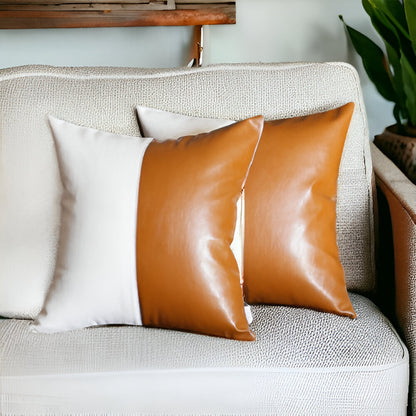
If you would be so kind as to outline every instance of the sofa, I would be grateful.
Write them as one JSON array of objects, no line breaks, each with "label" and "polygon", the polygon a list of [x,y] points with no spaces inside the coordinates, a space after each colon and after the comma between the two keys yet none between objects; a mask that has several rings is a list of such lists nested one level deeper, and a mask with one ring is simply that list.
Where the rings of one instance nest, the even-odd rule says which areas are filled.
[{"label": "sofa", "polygon": [[[378,250],[378,271],[380,292],[391,294],[378,297],[384,308],[385,312],[398,327],[408,347],[410,356],[410,373],[415,375],[414,322],[414,287],[413,282],[416,275],[416,249],[415,245],[416,237],[416,187],[400,169],[372,143],[371,150],[377,187],[378,203],[378,220],[379,224],[378,231],[380,243]],[[409,411],[416,409],[415,383],[412,375],[410,386],[410,396]]]},{"label": "sofa", "polygon": [[[356,70],[346,63],[298,63],[286,64],[215,65],[201,68],[158,70],[127,68],[60,68],[45,66],[27,66],[0,70],[0,280],[0,414],[5,415],[373,415],[405,415],[410,408],[408,394],[413,401],[413,388],[409,389],[409,359],[414,349],[412,277],[415,273],[415,194],[385,157],[370,145],[365,108]],[[166,325],[136,325],[137,321],[99,321],[58,330],[43,331],[54,308],[62,306],[60,299],[44,311],[58,285],[65,297],[66,286],[53,280],[58,264],[62,266],[62,236],[79,229],[61,225],[71,203],[65,203],[65,179],[61,164],[65,155],[56,138],[62,125],[71,143],[81,128],[92,144],[98,132],[125,137],[141,138],[136,106],[207,119],[246,120],[199,136],[199,142],[235,129],[241,138],[254,128],[260,136],[264,120],[296,119],[301,124],[312,114],[334,114],[332,109],[348,107],[351,114],[334,177],[335,197],[323,197],[333,215],[313,223],[334,225],[328,232],[338,248],[331,261],[340,262],[347,307],[355,313],[336,313],[298,302],[283,304],[279,301],[251,302],[252,322],[242,338]],[[386,293],[386,284],[378,280],[376,261],[381,242],[373,161],[380,193],[385,193],[390,207],[394,238],[396,311],[387,306],[392,299],[394,287]],[[296,170],[302,178],[312,167],[326,164],[316,150],[321,134],[320,127],[313,133],[316,140]],[[100,290],[86,298],[74,288],[65,319],[71,322],[81,316],[83,305],[99,297]],[[115,167],[102,165],[98,179],[124,169],[124,159]],[[284,251],[271,248],[271,260],[285,265]],[[155,238],[147,257],[163,246],[163,238]],[[309,289],[292,288],[292,293],[308,300]],[[191,213],[194,208],[176,212],[173,222]],[[302,246],[293,245],[291,249],[303,263]],[[99,166],[95,156],[88,157],[83,168],[91,166]],[[287,150],[301,152],[294,137]],[[240,288],[235,259],[230,266]],[[331,291],[331,275],[320,291]],[[118,296],[115,282],[106,296]],[[265,267],[262,259],[253,259],[257,268]],[[238,210],[230,214],[236,229]],[[219,151],[204,153],[210,157],[218,157]],[[186,149],[196,141],[184,139]],[[121,302],[103,309],[122,308]],[[155,234],[163,215],[153,225]],[[77,251],[89,253],[89,244]],[[282,161],[290,167],[295,158]],[[226,302],[220,293],[215,302]],[[266,208],[273,211],[280,200]],[[321,185],[313,182],[308,192]],[[316,239],[327,231],[318,229]],[[149,211],[159,204],[151,201]],[[292,200],[295,208],[303,203]],[[182,303],[193,303],[191,296]],[[238,156],[232,165],[241,163]],[[282,218],[281,227],[289,218]]]}]

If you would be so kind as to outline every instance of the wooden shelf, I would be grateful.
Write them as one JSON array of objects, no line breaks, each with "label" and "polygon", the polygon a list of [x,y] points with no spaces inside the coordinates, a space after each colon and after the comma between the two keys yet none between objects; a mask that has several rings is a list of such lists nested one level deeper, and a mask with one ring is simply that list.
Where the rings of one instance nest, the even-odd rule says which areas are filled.
[{"label": "wooden shelf", "polygon": [[0,29],[49,28],[111,27],[144,26],[172,26],[226,24],[234,24],[236,20],[236,8],[235,1],[206,0],[92,0],[0,0]]}]

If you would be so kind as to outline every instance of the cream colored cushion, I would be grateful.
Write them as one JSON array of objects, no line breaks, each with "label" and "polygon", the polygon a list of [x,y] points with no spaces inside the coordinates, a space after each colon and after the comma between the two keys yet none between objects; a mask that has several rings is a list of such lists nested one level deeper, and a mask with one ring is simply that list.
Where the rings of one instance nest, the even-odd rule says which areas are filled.
[{"label": "cream colored cushion", "polygon": [[244,312],[239,267],[230,247],[236,224],[237,204],[263,125],[263,117],[253,118],[213,132],[208,135],[190,136],[179,141],[163,141],[123,136],[79,126],[51,117],[51,126],[55,138],[63,185],[61,234],[55,277],[42,311],[32,328],[38,332],[56,332],[98,325],[115,324],[142,325],[176,329],[246,340],[253,339]]}]

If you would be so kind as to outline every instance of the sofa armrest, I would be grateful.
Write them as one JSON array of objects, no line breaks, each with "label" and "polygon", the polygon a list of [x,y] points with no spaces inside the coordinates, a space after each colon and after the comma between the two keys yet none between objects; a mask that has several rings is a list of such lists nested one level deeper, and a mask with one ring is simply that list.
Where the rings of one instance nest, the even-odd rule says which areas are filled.
[{"label": "sofa armrest", "polygon": [[[397,166],[378,149],[372,142],[371,151],[377,187],[385,197],[390,213],[394,255],[395,304],[395,317],[408,347],[411,361],[412,381],[416,372],[416,186],[399,170]],[[416,385],[413,381],[411,388],[412,408],[416,410]],[[379,218],[381,224],[386,224],[385,218]],[[379,241],[379,246],[386,243]]]},{"label": "sofa armrest", "polygon": [[[404,333],[413,328],[413,324],[408,320],[414,317],[416,330],[416,314],[412,315],[416,310],[416,186],[398,169],[396,165],[379,150],[375,145],[371,144],[372,157],[377,186],[386,197],[390,211],[392,225],[395,263],[396,299],[396,308],[397,318]],[[379,240],[379,244],[384,243]]]}]

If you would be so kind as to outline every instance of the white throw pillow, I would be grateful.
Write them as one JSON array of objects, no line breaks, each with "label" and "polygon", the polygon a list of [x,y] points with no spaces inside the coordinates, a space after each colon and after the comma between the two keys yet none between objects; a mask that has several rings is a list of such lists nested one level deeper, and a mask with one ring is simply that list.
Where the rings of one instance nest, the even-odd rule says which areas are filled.
[{"label": "white throw pillow", "polygon": [[175,139],[185,135],[193,135],[208,132],[235,123],[234,120],[217,119],[194,117],[143,106],[137,106],[136,109],[138,114],[139,126],[144,137],[153,137],[159,140]]},{"label": "white throw pillow", "polygon": [[[174,161],[176,146],[163,146],[151,139],[122,136],[79,126],[51,117],[50,122],[55,140],[63,185],[62,224],[55,276],[42,310],[32,326],[34,332],[54,332],[108,324],[149,325],[188,330],[231,338],[253,340],[247,326],[250,309],[243,308],[242,291],[238,281],[232,281],[240,273],[235,257],[229,248],[229,253],[218,252],[217,244],[222,247],[226,241],[203,234],[210,230],[198,227],[195,230],[189,229],[193,239],[196,236],[197,245],[193,247],[201,254],[201,259],[195,256],[184,257],[192,262],[199,262],[201,270],[209,270],[213,265],[218,268],[218,275],[207,274],[221,285],[210,289],[202,280],[200,289],[193,283],[189,285],[198,291],[207,290],[206,294],[203,291],[201,301],[202,310],[218,311],[218,289],[233,291],[230,299],[220,299],[221,308],[228,303],[218,320],[206,329],[200,328],[197,315],[189,317],[180,306],[175,323],[165,314],[163,317],[157,308],[149,314],[149,299],[146,307],[141,305],[142,287],[138,283],[141,269],[138,268],[139,202],[149,199],[139,195],[139,184],[144,182],[141,176],[143,161],[149,144],[154,154],[172,155]],[[224,225],[234,230],[238,217],[228,215],[226,223],[221,216],[214,217],[206,212],[225,202],[229,210],[233,206],[236,214],[236,204],[262,129],[262,117],[240,123],[241,124],[211,134],[220,144],[214,145],[222,149],[225,143],[232,153],[218,157],[219,151],[212,152],[213,162],[208,162],[208,170],[202,170],[202,177],[209,180],[212,172],[218,177],[217,169],[210,167],[209,163],[217,163],[235,178],[231,189],[227,180],[219,187],[221,198],[218,200],[216,187],[212,187],[212,182],[200,185],[214,191],[214,205],[209,198],[204,204],[205,191],[202,191],[202,201],[197,198],[198,205],[188,210],[179,206],[179,212],[192,214],[189,220],[176,217],[183,222],[184,236],[173,231],[173,235],[179,235],[178,243],[188,245],[186,234],[190,224],[198,224],[198,211],[203,211],[202,224],[209,218],[215,229],[230,235]],[[158,213],[159,206],[155,206],[151,215],[156,216],[156,227],[162,217],[159,216],[175,205],[162,201],[161,213]],[[182,180],[177,191],[181,196],[183,192],[193,192],[199,182],[190,181],[188,188]],[[190,141],[189,147],[210,149],[205,137]],[[161,236],[166,235],[153,228],[150,231],[150,240],[145,241],[152,242],[153,229],[157,244],[162,243]],[[180,280],[196,279],[198,285],[198,273],[193,277],[179,271]],[[246,145],[238,141],[242,131],[247,136]],[[168,242],[168,258],[177,242]],[[144,175],[146,185],[156,176]],[[163,255],[156,254],[156,262],[164,262]],[[208,243],[208,253],[198,251]],[[175,224],[169,223],[169,234],[174,230]],[[177,280],[171,283],[180,288],[181,282]],[[205,300],[211,298],[211,306],[209,302],[203,307]],[[218,262],[211,253],[218,253]],[[230,136],[235,144],[226,141]],[[237,234],[242,242],[242,231]],[[180,269],[181,264],[171,266]],[[142,319],[144,307],[146,319]],[[167,170],[170,177],[174,171]],[[182,146],[186,154],[187,145]],[[158,317],[154,323],[152,315]],[[239,172],[233,167],[239,165]],[[226,179],[228,174],[219,176]],[[224,185],[225,194],[221,190]]]}]

